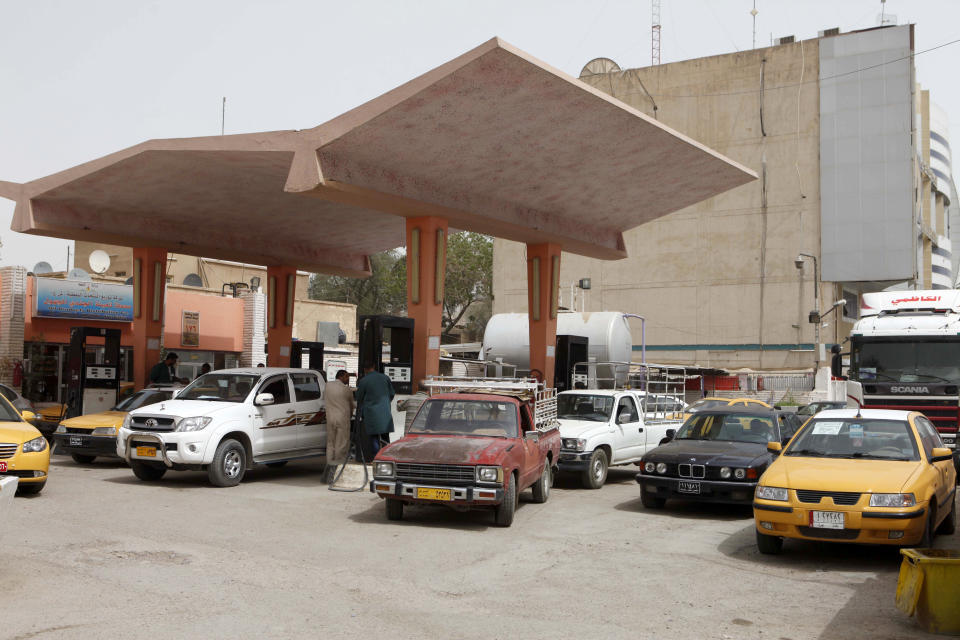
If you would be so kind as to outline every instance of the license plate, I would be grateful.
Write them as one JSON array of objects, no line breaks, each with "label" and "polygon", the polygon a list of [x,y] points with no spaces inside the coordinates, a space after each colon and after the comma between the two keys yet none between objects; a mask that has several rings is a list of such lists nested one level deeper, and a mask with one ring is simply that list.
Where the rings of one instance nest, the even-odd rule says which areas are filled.
[{"label": "license plate", "polygon": [[678,491],[681,493],[700,494],[700,482],[686,481],[679,481]]},{"label": "license plate", "polygon": [[810,514],[810,526],[814,528],[837,529],[843,529],[845,525],[845,514],[841,512],[812,511]]},{"label": "license plate", "polygon": [[156,448],[152,447],[138,446],[136,449],[136,455],[139,457],[156,457]]},{"label": "license plate", "polygon": [[0,472],[6,472],[7,470],[7,462],[5,461],[0,461]]},{"label": "license plate", "polygon": [[79,436],[71,436],[69,439],[70,446],[84,446],[84,438]]},{"label": "license plate", "polygon": [[450,501],[452,497],[450,489],[429,488],[421,488],[417,488],[417,498],[422,499],[439,500]]}]

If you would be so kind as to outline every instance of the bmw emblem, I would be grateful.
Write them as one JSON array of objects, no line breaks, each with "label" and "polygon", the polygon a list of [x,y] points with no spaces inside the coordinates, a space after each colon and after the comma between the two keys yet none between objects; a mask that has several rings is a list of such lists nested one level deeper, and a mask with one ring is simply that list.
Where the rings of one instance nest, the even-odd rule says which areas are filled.
[{"label": "bmw emblem", "polygon": [[147,418],[144,423],[146,427],[150,428],[154,428],[158,426],[158,421],[154,418]]}]

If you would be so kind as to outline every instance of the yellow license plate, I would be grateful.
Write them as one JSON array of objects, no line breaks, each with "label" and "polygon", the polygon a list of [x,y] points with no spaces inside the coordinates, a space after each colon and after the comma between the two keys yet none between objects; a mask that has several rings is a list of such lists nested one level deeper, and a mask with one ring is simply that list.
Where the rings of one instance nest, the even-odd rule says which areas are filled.
[{"label": "yellow license plate", "polygon": [[451,489],[425,488],[417,488],[417,498],[420,499],[441,500],[448,501],[452,500]]},{"label": "yellow license plate", "polygon": [[156,447],[150,447],[138,446],[136,449],[136,455],[143,457],[156,457]]}]

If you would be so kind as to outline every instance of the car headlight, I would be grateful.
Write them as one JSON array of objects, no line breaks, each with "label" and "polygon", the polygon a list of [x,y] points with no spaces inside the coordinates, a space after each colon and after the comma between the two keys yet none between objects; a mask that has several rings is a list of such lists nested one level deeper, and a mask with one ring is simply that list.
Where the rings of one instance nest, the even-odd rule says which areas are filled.
[{"label": "car headlight", "polygon": [[667,471],[667,467],[666,463],[660,462],[662,463],[657,463],[656,467],[656,471],[661,474],[665,474]]},{"label": "car headlight", "polygon": [[55,433],[66,433],[67,431],[66,427],[65,426],[61,424],[62,425],[58,425],[55,431]]},{"label": "car headlight", "polygon": [[760,499],[779,501],[788,501],[788,492],[787,488],[771,487],[759,485],[756,490],[756,497]]},{"label": "car headlight", "polygon": [[91,435],[96,436],[114,436],[116,433],[116,427],[99,427],[93,429]]},{"label": "car headlight", "polygon": [[47,440],[42,436],[41,436],[25,442],[22,446],[22,450],[24,453],[44,451],[47,447]]},{"label": "car headlight", "polygon": [[720,470],[720,477],[723,479],[729,479],[731,475],[731,469],[728,467],[722,467]]},{"label": "car headlight", "polygon": [[501,467],[485,466],[479,466],[477,469],[477,478],[479,481],[490,482],[503,482],[503,472]]},{"label": "car headlight", "polygon": [[734,477],[737,479],[744,479],[746,475],[746,470],[742,468],[737,468],[734,472]]},{"label": "car headlight", "polygon": [[585,447],[586,443],[586,439],[568,438],[563,438],[562,441],[562,448],[570,450],[579,451],[583,451]]},{"label": "car headlight", "polygon": [[192,417],[183,418],[178,424],[175,431],[184,432],[202,430],[212,422],[212,417],[204,416]]},{"label": "car headlight", "polygon": [[130,414],[128,413],[129,414],[125,415],[122,423],[121,428],[126,429],[130,429],[132,422],[132,418]]},{"label": "car headlight", "polygon": [[653,473],[655,470],[656,466],[657,465],[653,462],[648,461],[644,463],[644,470],[648,473]]},{"label": "car headlight", "polygon": [[374,466],[374,477],[393,477],[395,474],[395,466],[393,462],[377,461]]},{"label": "car headlight", "polygon": [[916,505],[915,495],[911,493],[903,494],[897,492],[892,494],[871,494],[869,505],[872,507],[911,507]]}]

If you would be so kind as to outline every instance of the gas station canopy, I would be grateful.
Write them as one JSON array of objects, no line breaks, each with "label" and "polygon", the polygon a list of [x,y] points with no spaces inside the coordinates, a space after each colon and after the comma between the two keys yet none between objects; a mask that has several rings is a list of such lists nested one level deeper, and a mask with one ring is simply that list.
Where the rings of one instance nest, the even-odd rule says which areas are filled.
[{"label": "gas station canopy", "polygon": [[160,247],[179,253],[352,276],[369,275],[368,255],[405,244],[405,217],[435,216],[447,219],[451,227],[527,243],[552,242],[568,252],[603,259],[619,259],[626,255],[622,232],[752,180],[754,172],[496,38],[373,100],[313,129],[197,138],[152,140],[26,184],[0,182],[0,196],[17,201],[12,230],[26,233],[136,247]]}]

